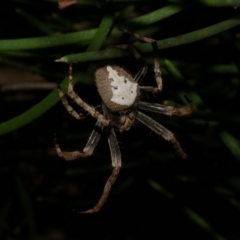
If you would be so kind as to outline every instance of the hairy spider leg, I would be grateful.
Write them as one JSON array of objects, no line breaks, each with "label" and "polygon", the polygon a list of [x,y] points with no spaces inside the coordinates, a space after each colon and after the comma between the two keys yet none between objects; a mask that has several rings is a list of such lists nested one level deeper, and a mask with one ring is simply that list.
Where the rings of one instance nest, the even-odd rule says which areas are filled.
[{"label": "hairy spider leg", "polygon": [[98,143],[101,136],[101,133],[103,129],[104,125],[99,121],[97,121],[93,131],[92,131],[86,144],[83,150],[84,151],[72,151],[70,152],[62,151],[59,145],[59,144],[56,143],[56,138],[55,141],[55,147],[59,157],[61,157],[68,161],[74,160],[78,158],[85,158],[91,155],[92,155],[93,152]]},{"label": "hairy spider leg", "polygon": [[76,93],[73,88],[72,68],[72,64],[70,64],[69,69],[69,76],[68,91],[67,93],[70,98],[77,104],[80,106],[92,116],[102,123],[104,126],[108,126],[109,124],[109,120],[108,120],[100,113],[93,107],[92,107],[82,100]]},{"label": "hairy spider leg", "polygon": [[179,143],[175,137],[174,134],[157,122],[152,119],[146,115],[138,111],[136,118],[142,123],[145,125],[157,134],[161,136],[167,141],[171,142],[176,153],[179,157],[183,159],[187,159],[187,155],[186,154],[181,147]]},{"label": "hairy spider leg", "polygon": [[[153,92],[154,93],[158,92],[162,90],[162,74],[160,68],[160,63],[158,51],[157,42],[156,40],[151,38],[145,37],[135,33],[133,33],[129,31],[124,29],[119,29],[123,32],[133,36],[138,39],[148,43],[151,43],[153,49],[154,55],[154,70],[155,78],[157,85],[157,87],[149,86],[139,86],[139,89],[143,91]],[[139,54],[141,58],[142,58],[140,54]],[[138,51],[136,50],[135,50],[136,52]],[[133,46],[132,48],[134,48]]]},{"label": "hairy spider leg", "polygon": [[149,111],[166,115],[171,116],[186,117],[191,115],[193,109],[193,105],[194,104],[190,103],[185,106],[180,108],[176,108],[172,106],[167,106],[160,104],[156,103],[152,103],[140,101],[138,104],[138,107],[143,110]]},{"label": "hairy spider leg", "polygon": [[148,69],[148,67],[145,61],[140,54],[132,45],[126,44],[120,44],[122,45],[118,45],[112,46],[119,49],[122,49],[128,51],[139,61],[140,61],[143,67],[141,68],[135,76],[134,79],[137,83],[140,83],[142,81],[146,74]]},{"label": "hairy spider leg", "polygon": [[81,119],[82,115],[76,112],[73,108],[69,103],[67,99],[64,94],[60,88],[59,86],[57,89],[58,90],[58,94],[63,105],[66,109],[70,115],[71,115],[75,118],[77,119]]},{"label": "hairy spider leg", "polygon": [[120,171],[121,165],[121,154],[117,140],[114,129],[113,127],[109,127],[110,129],[108,137],[108,142],[110,150],[111,156],[112,166],[113,168],[112,173],[108,179],[104,187],[102,195],[96,205],[92,208],[86,211],[82,211],[79,213],[83,213],[86,214],[98,212],[102,207],[106,201],[108,197],[111,190],[112,186],[115,182]]}]

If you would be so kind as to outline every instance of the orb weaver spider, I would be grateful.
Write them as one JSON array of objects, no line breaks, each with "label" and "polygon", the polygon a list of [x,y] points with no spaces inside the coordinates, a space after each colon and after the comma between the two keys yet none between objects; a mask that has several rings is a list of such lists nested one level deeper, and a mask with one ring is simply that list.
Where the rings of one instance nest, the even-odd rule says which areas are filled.
[{"label": "orb weaver spider", "polygon": [[[113,170],[104,187],[102,195],[94,207],[80,213],[94,213],[99,211],[107,200],[112,186],[116,180],[121,167],[121,154],[115,133],[115,129],[120,132],[127,131],[131,128],[135,120],[137,120],[147,126],[154,132],[162,137],[167,141],[171,142],[176,153],[181,158],[186,159],[187,157],[173,133],[157,122],[140,111],[139,109],[171,116],[175,115],[181,117],[189,116],[192,111],[192,105],[191,103],[181,108],[176,108],[172,106],[167,106],[160,104],[140,101],[140,97],[142,92],[156,93],[162,91],[162,75],[161,73],[156,40],[138,35],[125,30],[121,30],[143,41],[151,44],[154,52],[154,71],[156,83],[156,87],[152,86],[140,86],[139,84],[146,74],[148,68],[140,54],[133,46],[126,44],[113,46],[117,48],[129,51],[136,59],[140,61],[143,65],[136,75],[134,76],[120,66],[107,64],[98,68],[95,73],[95,78],[98,91],[102,100],[102,112],[98,111],[81,99],[81,97],[73,90],[72,67],[71,63],[69,70],[69,78],[67,96],[97,120],[96,124],[83,150],[70,152],[62,151],[58,143],[55,142],[55,146],[58,156],[63,158],[67,161],[74,160],[80,158],[85,158],[91,155],[97,145],[104,127],[108,128],[108,142],[110,150]],[[63,92],[58,87],[58,92],[63,105],[72,116],[77,119],[81,119],[81,115],[77,113],[69,103]]]}]

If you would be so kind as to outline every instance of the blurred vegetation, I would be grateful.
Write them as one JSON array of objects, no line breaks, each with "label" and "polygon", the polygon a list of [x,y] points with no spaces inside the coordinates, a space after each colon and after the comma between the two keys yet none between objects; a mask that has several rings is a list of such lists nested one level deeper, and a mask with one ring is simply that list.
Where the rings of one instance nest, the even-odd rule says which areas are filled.
[{"label": "blurred vegetation", "polygon": [[[0,106],[1,111],[0,120],[0,186],[1,190],[0,227],[0,239],[154,239],[170,239],[181,238],[185,239],[234,240],[240,239],[239,223],[240,219],[240,137],[239,120],[240,82],[239,78],[240,54],[240,9],[240,0],[157,1],[83,0],[61,10],[58,7],[58,0],[7,0],[1,5],[0,76],[1,91]],[[126,52],[107,47],[117,44],[126,43],[133,44],[141,53],[150,67],[142,85],[154,85],[153,62],[154,55],[151,46],[121,32],[119,27],[156,39],[158,43],[161,66],[163,74],[163,91],[154,97],[149,94],[141,96],[143,100],[181,107],[187,103],[185,96],[194,103],[194,111],[191,117],[179,119],[147,113],[174,133],[189,157],[187,161],[178,160],[170,144],[137,122],[131,130],[117,135],[122,154],[123,167],[107,202],[99,213],[91,215],[82,215],[76,212],[93,207],[101,194],[103,186],[111,171],[111,162],[105,133],[101,139],[92,157],[71,162],[65,162],[57,156],[53,143],[55,134],[62,148],[70,151],[83,148],[96,121],[86,114],[83,120],[78,121],[70,116],[59,101],[56,89],[58,83],[66,93],[69,61],[73,63],[75,89],[84,100],[96,107],[100,105],[100,99],[94,83],[94,72],[98,65],[106,61],[116,62],[134,74],[142,67],[135,59]],[[73,105],[81,114],[85,112],[77,106]]]}]

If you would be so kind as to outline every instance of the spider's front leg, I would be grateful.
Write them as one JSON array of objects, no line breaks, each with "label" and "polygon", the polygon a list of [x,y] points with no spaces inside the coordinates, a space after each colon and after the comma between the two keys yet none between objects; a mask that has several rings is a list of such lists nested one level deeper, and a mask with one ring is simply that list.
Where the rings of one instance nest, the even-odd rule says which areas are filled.
[{"label": "spider's front leg", "polygon": [[[104,126],[108,126],[109,124],[109,120],[108,120],[100,113],[93,107],[92,107],[82,100],[76,93],[73,88],[72,68],[72,66],[70,63],[69,70],[69,74],[68,91],[68,95],[74,102],[80,106],[87,112],[92,116],[102,123]],[[64,95],[63,94],[61,90],[57,90],[59,91],[59,94],[63,103],[63,104],[70,114],[74,116],[75,118],[79,119],[80,117],[75,116],[78,115],[67,102],[66,98],[62,96]]]},{"label": "spider's front leg", "polygon": [[102,207],[106,201],[108,197],[111,190],[112,185],[114,184],[120,171],[121,165],[121,154],[117,140],[113,127],[110,127],[109,135],[108,138],[108,142],[110,150],[111,155],[112,165],[113,168],[112,173],[108,179],[104,187],[104,189],[102,195],[95,206],[92,208],[86,211],[81,211],[83,212],[80,212],[85,214],[98,212]]},{"label": "spider's front leg", "polygon": [[103,129],[104,125],[99,121],[97,121],[97,122],[94,129],[91,134],[86,145],[83,150],[84,151],[72,151],[70,152],[62,151],[59,145],[59,144],[56,143],[56,138],[55,141],[55,147],[59,157],[61,157],[68,161],[74,160],[78,158],[85,158],[91,155],[96,147],[101,136],[101,133]]},{"label": "spider's front leg", "polygon": [[70,115],[71,115],[75,118],[77,119],[81,119],[82,115],[76,112],[73,108],[69,103],[66,97],[60,88],[59,86],[57,89],[58,90],[58,94],[63,105],[66,109]]},{"label": "spider's front leg", "polygon": [[162,89],[162,75],[160,67],[160,62],[158,53],[158,49],[156,40],[149,38],[143,37],[143,39],[141,40],[151,43],[154,53],[154,69],[155,80],[157,84],[157,87],[147,86],[139,86],[139,89],[143,91],[156,93],[161,91]]},{"label": "spider's front leg", "polygon": [[[156,87],[150,86],[139,86],[139,89],[143,91],[156,93],[161,91],[162,89],[162,75],[160,67],[160,62],[158,52],[157,41],[154,39],[142,36],[138,34],[130,32],[130,31],[123,29],[119,29],[122,31],[133,36],[138,39],[151,44],[153,49],[154,55],[154,70],[155,78],[157,86]],[[145,62],[141,56],[135,48],[131,46],[126,44],[127,45],[118,45],[115,47],[125,49],[132,53],[136,59],[140,60],[144,65],[144,66],[141,71],[137,74],[137,77],[140,78],[139,75],[140,73],[140,77],[142,73],[142,75],[141,80],[145,75],[147,70]]]}]

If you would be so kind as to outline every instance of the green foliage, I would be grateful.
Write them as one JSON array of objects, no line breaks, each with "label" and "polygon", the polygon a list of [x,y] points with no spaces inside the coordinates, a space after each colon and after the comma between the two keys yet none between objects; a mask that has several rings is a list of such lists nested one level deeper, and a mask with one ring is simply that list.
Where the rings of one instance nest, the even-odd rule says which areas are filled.
[{"label": "green foliage", "polygon": [[[239,0],[220,1],[216,0],[176,1],[107,1],[101,0],[81,1],[63,10],[58,10],[58,0],[33,1],[23,0],[8,0],[1,8],[1,22],[0,61],[1,102],[0,129],[1,163],[0,162],[2,203],[0,223],[2,239],[15,238],[34,239],[38,237],[47,238],[54,229],[65,239],[149,239],[155,238],[168,239],[180,238],[187,239],[223,239],[234,240],[240,238],[238,222],[240,217],[239,178],[240,161],[239,124],[239,74],[240,58],[239,31],[240,19]],[[106,61],[117,62],[134,74],[139,70],[140,64],[125,51],[108,47],[118,44],[127,43],[134,44],[151,68],[142,85],[155,84],[152,68],[154,55],[151,46],[121,32],[118,28],[124,28],[139,34],[157,39],[164,84],[162,92],[158,96],[143,95],[142,98],[152,102],[161,102],[167,105],[182,106],[190,99],[194,105],[193,115],[186,119],[169,118],[153,114],[148,114],[175,134],[189,158],[186,162],[176,159],[170,144],[153,134],[149,135],[150,130],[137,123],[130,131],[117,135],[122,153],[123,168],[108,201],[99,214],[84,216],[75,212],[86,209],[95,204],[111,171],[110,158],[105,134],[91,158],[67,163],[58,158],[53,145],[55,133],[62,148],[71,150],[83,148],[96,121],[87,115],[83,120],[78,121],[70,117],[59,102],[59,97],[56,90],[56,82],[66,92],[68,69],[68,63],[73,63],[75,89],[83,99],[95,106],[99,106],[100,100],[94,84],[94,72],[97,66]],[[52,84],[50,89],[44,91],[40,86]],[[34,82],[36,76],[45,80]],[[13,83],[9,76],[13,76],[17,80]],[[74,105],[79,112],[84,114],[83,110]],[[27,77],[26,73],[36,74]]]}]

